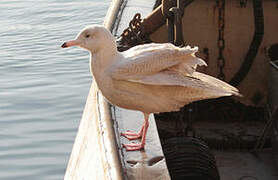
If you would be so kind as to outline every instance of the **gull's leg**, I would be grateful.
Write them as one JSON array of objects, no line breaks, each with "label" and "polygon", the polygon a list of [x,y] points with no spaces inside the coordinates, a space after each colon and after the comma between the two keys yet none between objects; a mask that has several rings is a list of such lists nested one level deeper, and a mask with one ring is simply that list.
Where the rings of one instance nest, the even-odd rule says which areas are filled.
[{"label": "gull's leg", "polygon": [[142,136],[143,131],[145,127],[145,121],[140,131],[137,133],[129,130],[123,133],[121,133],[121,136],[123,136],[127,138],[129,140],[133,140],[141,138]]},{"label": "gull's leg", "polygon": [[142,134],[141,143],[137,144],[135,143],[127,144],[123,144],[123,148],[124,148],[128,151],[133,151],[137,150],[144,149],[146,139],[146,135],[149,124],[148,120],[149,118],[149,114],[145,114],[144,112],[144,124],[141,130],[142,130]]}]

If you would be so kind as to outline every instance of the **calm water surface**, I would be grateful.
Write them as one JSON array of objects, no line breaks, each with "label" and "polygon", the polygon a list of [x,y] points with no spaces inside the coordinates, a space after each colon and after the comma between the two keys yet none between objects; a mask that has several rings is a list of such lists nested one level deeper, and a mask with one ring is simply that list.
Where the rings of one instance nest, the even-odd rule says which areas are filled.
[{"label": "calm water surface", "polygon": [[111,0],[100,1],[93,0],[0,0],[0,111],[0,179],[13,180],[63,179],[65,170],[88,93],[91,81],[88,63],[89,53],[77,48],[64,49],[60,48],[63,41],[71,39],[85,26],[91,24],[102,24],[105,15]]}]

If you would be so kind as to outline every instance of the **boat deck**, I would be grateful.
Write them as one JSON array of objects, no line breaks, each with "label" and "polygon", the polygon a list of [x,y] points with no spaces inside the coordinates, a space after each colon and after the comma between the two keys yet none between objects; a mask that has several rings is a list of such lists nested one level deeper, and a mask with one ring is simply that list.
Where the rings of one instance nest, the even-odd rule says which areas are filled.
[{"label": "boat deck", "polygon": [[278,173],[275,168],[276,168],[274,163],[272,154],[271,149],[267,149],[259,153],[257,157],[249,152],[243,152],[221,151],[213,151],[217,162],[217,164],[221,179],[226,180],[278,180]]}]

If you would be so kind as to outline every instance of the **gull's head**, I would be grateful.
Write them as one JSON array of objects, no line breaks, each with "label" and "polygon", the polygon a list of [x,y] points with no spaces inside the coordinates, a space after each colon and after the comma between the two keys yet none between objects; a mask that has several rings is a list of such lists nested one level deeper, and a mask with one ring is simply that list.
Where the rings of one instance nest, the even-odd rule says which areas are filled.
[{"label": "gull's head", "polygon": [[64,43],[64,44],[60,47],[65,48],[73,46],[78,46],[82,48],[86,49],[93,53],[95,53],[101,50],[101,49],[106,50],[106,49],[110,51],[114,49],[116,49],[116,44],[113,36],[105,27],[98,25],[93,25],[85,28],[78,34],[75,40],[71,40]]}]

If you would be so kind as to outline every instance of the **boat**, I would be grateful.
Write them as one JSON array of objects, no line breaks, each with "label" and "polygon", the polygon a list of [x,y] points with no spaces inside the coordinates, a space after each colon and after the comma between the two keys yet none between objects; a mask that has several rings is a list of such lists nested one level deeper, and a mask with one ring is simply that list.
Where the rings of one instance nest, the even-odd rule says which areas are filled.
[{"label": "boat", "polygon": [[277,0],[210,0],[161,0],[154,1],[144,0],[140,1],[132,0],[113,0],[108,11],[103,25],[117,37],[118,49],[122,51],[139,44],[154,42],[170,42],[178,46],[195,45],[199,47],[199,56],[207,62],[208,66],[199,70],[210,75],[217,77],[237,87],[244,96],[240,98],[221,98],[196,102],[190,104],[182,108],[180,112],[152,115],[150,119],[150,128],[148,132],[144,151],[126,152],[121,146],[127,141],[119,135],[125,129],[135,130],[144,122],[139,112],[122,109],[109,104],[98,90],[94,82],[92,83],[65,175],[65,180],[78,179],[100,179],[119,180],[123,179],[134,180],[163,179],[242,180],[254,179],[267,180],[278,180],[278,109],[278,36],[276,32],[278,27]]}]

